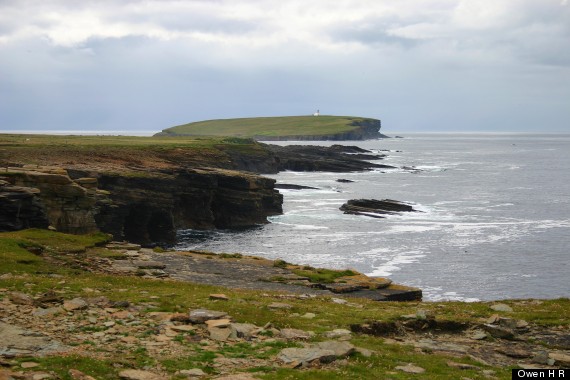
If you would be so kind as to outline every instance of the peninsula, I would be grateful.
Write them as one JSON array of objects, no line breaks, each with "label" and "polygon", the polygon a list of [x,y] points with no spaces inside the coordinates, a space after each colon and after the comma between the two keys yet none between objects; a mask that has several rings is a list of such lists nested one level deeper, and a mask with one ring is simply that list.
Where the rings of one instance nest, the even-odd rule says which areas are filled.
[{"label": "peninsula", "polygon": [[327,140],[339,141],[344,140],[359,140],[376,139],[388,136],[380,134],[381,122],[377,119],[358,117],[321,115],[317,116],[300,116],[266,117],[225,119],[201,121],[185,124],[166,129],[155,136],[228,136],[252,138],[263,141],[298,140],[308,140],[312,141]]}]

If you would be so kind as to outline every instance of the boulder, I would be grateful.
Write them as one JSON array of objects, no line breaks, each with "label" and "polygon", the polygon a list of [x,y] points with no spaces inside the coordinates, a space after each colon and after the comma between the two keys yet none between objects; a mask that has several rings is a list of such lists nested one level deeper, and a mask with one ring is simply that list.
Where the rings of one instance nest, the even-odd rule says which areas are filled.
[{"label": "boulder", "polygon": [[87,301],[82,298],[74,298],[74,299],[66,301],[64,301],[63,308],[67,311],[82,310],[87,309],[89,305]]},{"label": "boulder", "polygon": [[351,344],[346,342],[326,341],[327,342],[322,342],[303,348],[287,348],[282,350],[277,358],[285,364],[296,366],[304,366],[314,361],[317,361],[321,363],[329,363],[339,358],[345,357],[355,352],[355,347]]},{"label": "boulder", "polygon": [[190,322],[195,324],[204,323],[209,320],[222,319],[228,317],[227,313],[223,312],[215,311],[204,309],[196,309],[189,312],[189,318]]},{"label": "boulder", "polygon": [[235,339],[240,338],[248,340],[252,338],[260,328],[256,325],[245,323],[233,323],[230,325],[231,333],[230,337]]},{"label": "boulder", "polygon": [[481,327],[492,336],[496,338],[511,340],[515,339],[515,335],[513,331],[510,329],[503,327],[495,325],[487,324],[485,324]]},{"label": "boulder", "polygon": [[290,340],[306,340],[311,338],[314,334],[310,332],[302,330],[296,329],[289,329],[285,328],[280,330],[280,336],[285,339]]},{"label": "boulder", "polygon": [[336,358],[335,352],[331,350],[324,350],[317,347],[311,347],[307,348],[286,348],[282,350],[277,358],[285,364],[294,364],[294,366],[298,366],[305,365],[314,361],[318,361],[322,363],[328,363],[334,361]]},{"label": "boulder", "polygon": [[495,311],[508,312],[512,312],[513,310],[511,307],[505,304],[499,303],[501,304],[495,304],[489,307]]},{"label": "boulder", "polygon": [[22,305],[32,305],[34,302],[33,298],[26,294],[21,292],[11,292],[9,296],[10,301],[15,304]]},{"label": "boulder", "polygon": [[232,331],[229,327],[208,327],[208,331],[211,339],[217,341],[225,341],[230,338]]},{"label": "boulder", "polygon": [[549,358],[554,360],[556,365],[566,368],[570,368],[570,354],[559,352],[552,352],[549,354]]},{"label": "boulder", "polygon": [[355,347],[351,344],[347,342],[330,341],[321,342],[317,343],[317,347],[323,350],[329,350],[333,351],[336,357],[345,357],[350,355],[355,352]]}]

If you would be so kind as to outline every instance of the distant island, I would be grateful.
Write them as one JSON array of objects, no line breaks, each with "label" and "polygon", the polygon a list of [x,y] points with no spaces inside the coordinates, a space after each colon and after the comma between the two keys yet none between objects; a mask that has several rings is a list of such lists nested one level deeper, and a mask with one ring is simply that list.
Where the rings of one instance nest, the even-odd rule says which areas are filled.
[{"label": "distant island", "polygon": [[190,123],[168,128],[154,136],[224,136],[250,138],[263,141],[306,140],[316,141],[321,140],[334,140],[332,141],[378,139],[386,136],[380,133],[381,123],[378,119],[359,117],[320,115],[316,114],[312,116],[259,117],[210,120]]}]

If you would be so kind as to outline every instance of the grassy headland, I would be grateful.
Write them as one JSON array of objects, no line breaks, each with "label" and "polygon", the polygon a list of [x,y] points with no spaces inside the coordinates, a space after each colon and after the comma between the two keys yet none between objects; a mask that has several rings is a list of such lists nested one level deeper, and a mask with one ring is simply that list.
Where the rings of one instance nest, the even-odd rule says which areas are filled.
[{"label": "grassy headland", "polygon": [[23,165],[48,165],[70,167],[86,166],[94,169],[101,167],[122,172],[129,171],[134,168],[161,169],[183,165],[190,166],[215,166],[223,168],[233,168],[229,163],[231,155],[239,154],[254,159],[263,159],[270,154],[265,147],[251,139],[212,137],[146,137],[124,136],[85,136],[0,134],[0,166]]},{"label": "grassy headland", "polygon": [[375,121],[372,119],[359,117],[337,116],[287,116],[285,117],[263,117],[209,120],[185,124],[163,130],[159,135],[172,136],[232,136],[253,138],[299,136],[317,136],[336,135],[353,131],[360,128],[361,123]]}]

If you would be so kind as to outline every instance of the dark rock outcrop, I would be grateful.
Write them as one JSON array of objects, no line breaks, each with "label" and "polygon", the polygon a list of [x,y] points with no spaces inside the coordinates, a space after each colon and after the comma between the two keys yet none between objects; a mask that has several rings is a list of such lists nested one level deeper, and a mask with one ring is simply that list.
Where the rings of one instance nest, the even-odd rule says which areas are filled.
[{"label": "dark rock outcrop", "polygon": [[275,188],[280,189],[299,190],[318,190],[318,188],[307,186],[292,184],[277,184],[276,183]]},{"label": "dark rock outcrop", "polygon": [[356,200],[350,200],[341,206],[340,210],[347,214],[364,215],[378,218],[382,218],[386,215],[391,215],[398,214],[402,212],[417,212],[411,205],[406,203],[388,199],[381,200],[367,199],[360,199]]},{"label": "dark rock outcrop", "polygon": [[[282,213],[282,196],[274,188],[275,180],[256,175],[226,170],[204,168],[135,174],[104,173],[75,170],[66,171],[58,168],[35,168],[31,170],[23,168],[11,168],[3,175],[6,180],[0,191],[0,204],[7,204],[2,209],[0,224],[4,224],[4,230],[14,230],[31,227],[47,227],[48,223],[59,231],[71,233],[87,233],[101,231],[112,234],[116,238],[144,244],[174,242],[177,229],[189,229],[238,228],[267,223],[267,216]],[[21,204],[27,205],[22,213],[22,207],[16,208]],[[25,203],[16,203],[18,196]]]},{"label": "dark rock outcrop", "polygon": [[112,233],[115,238],[146,244],[153,242],[174,242],[177,229],[187,229],[242,228],[267,223],[267,216],[282,213],[282,196],[273,188],[275,180],[250,174],[217,169],[202,168],[175,171],[160,177],[131,177],[115,175],[101,175],[99,181],[101,189],[109,192],[108,199],[100,203],[100,211],[96,217],[97,223],[104,232]]},{"label": "dark rock outcrop", "polygon": [[[89,184],[84,187],[71,180],[64,169],[54,168],[36,168],[7,168],[6,172],[2,173],[3,178],[13,186],[19,187],[29,194],[33,194],[33,198],[28,198],[32,208],[29,215],[19,214],[20,229],[28,226],[47,227],[45,221],[58,230],[62,232],[81,234],[95,232],[97,228],[94,217],[95,213],[96,193],[95,188]],[[87,181],[94,181],[94,178]],[[5,213],[3,208],[2,216]]]},{"label": "dark rock outcrop", "polygon": [[[82,234],[101,231],[113,234],[117,238],[144,244],[174,242],[176,229],[240,228],[265,223],[267,217],[281,212],[282,197],[275,189],[275,181],[254,174],[234,171],[239,170],[260,173],[276,173],[283,170],[349,172],[392,167],[371,162],[384,157],[355,146],[334,145],[330,147],[310,146],[279,146],[262,144],[250,139],[232,138],[201,148],[174,147],[147,147],[143,156],[138,148],[129,146],[97,148],[89,146],[80,148],[65,144],[52,147],[48,154],[42,150],[31,151],[19,147],[11,148],[8,158],[2,162],[6,169],[0,176],[3,181],[0,190],[0,230],[15,230],[32,227],[52,227],[61,232]],[[30,162],[44,162],[52,166],[30,165]]]},{"label": "dark rock outcrop", "polygon": [[[369,162],[369,160],[381,160],[385,156],[371,154],[372,152],[356,147],[336,145],[330,147],[314,146],[292,145],[287,146],[265,145],[269,150],[273,152],[278,159],[277,164],[279,170],[304,171],[350,172],[371,170],[377,168],[394,168],[393,166],[385,165]],[[367,153],[363,159],[363,153],[358,152],[358,156],[354,157],[355,149],[366,152]]]},{"label": "dark rock outcrop", "polygon": [[40,190],[36,188],[14,186],[4,180],[0,180],[0,208],[2,211],[0,214],[0,231],[13,231],[28,228],[48,228],[48,223],[47,216],[38,196]]}]

